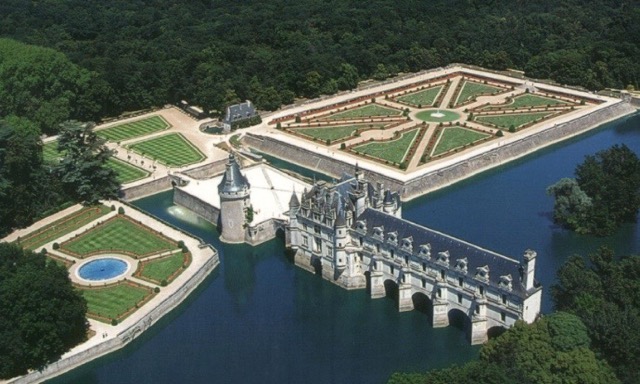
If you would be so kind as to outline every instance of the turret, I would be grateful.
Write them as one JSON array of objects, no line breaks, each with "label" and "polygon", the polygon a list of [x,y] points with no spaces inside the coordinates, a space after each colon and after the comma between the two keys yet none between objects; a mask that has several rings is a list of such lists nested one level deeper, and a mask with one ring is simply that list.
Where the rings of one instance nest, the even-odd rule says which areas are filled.
[{"label": "turret", "polygon": [[335,244],[334,245],[335,252],[334,261],[337,269],[342,269],[346,268],[347,262],[347,257],[345,249],[347,242],[347,225],[346,221],[345,212],[341,204],[339,203],[334,224],[334,234],[335,232],[334,240]]},{"label": "turret", "polygon": [[237,243],[244,241],[245,227],[245,211],[250,205],[250,185],[247,179],[240,171],[240,167],[234,155],[230,153],[223,178],[218,186],[218,193],[220,197],[220,207],[219,226],[221,230],[221,240],[226,242]]},{"label": "turret", "polygon": [[383,211],[386,213],[390,214],[394,214],[396,206],[394,199],[390,190],[388,189],[387,189],[384,196],[383,205]]}]

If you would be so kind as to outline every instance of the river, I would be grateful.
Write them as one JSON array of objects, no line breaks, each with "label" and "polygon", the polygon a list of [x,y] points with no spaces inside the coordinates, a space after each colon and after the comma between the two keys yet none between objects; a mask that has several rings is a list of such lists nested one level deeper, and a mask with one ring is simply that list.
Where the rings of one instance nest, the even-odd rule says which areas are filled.
[{"label": "river", "polygon": [[[468,361],[477,355],[479,347],[469,346],[462,331],[453,327],[434,329],[429,326],[426,315],[417,311],[398,313],[391,299],[371,300],[364,291],[346,291],[294,266],[284,255],[283,241],[277,239],[257,247],[221,244],[213,226],[172,204],[172,191],[135,201],[137,206],[210,242],[220,251],[221,265],[186,302],[122,350],[94,361],[51,381],[59,383],[382,383],[395,371],[422,371]],[[588,155],[622,142],[640,155],[640,113],[575,138],[407,203],[403,207],[404,217],[512,257],[520,257],[526,248],[537,250],[537,278],[544,286],[543,311],[549,313],[553,308],[548,292],[559,266],[572,254],[587,254],[607,244],[621,254],[640,253],[640,225],[628,224],[608,239],[579,236],[558,228],[551,221],[553,200],[545,194],[546,187],[563,177],[571,177],[575,166]]]}]

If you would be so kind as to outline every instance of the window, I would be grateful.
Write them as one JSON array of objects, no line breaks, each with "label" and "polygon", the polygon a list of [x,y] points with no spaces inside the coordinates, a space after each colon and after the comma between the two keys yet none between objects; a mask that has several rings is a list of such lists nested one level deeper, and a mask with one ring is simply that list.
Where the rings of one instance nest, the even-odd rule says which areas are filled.
[{"label": "window", "polygon": [[308,247],[308,237],[306,236],[302,236],[302,240],[303,244],[304,247]]},{"label": "window", "polygon": [[394,274],[395,270],[393,265],[391,265],[390,268],[390,273],[393,274]]},{"label": "window", "polygon": [[501,321],[504,322],[506,321],[506,316],[505,312],[501,312]]},{"label": "window", "polygon": [[359,237],[359,245],[362,246],[363,246],[364,240],[363,242],[363,237]]},{"label": "window", "polygon": [[421,282],[422,286],[422,288],[426,288],[426,279],[422,278]]},{"label": "window", "polygon": [[460,287],[464,287],[464,282],[462,277],[459,277],[458,279],[458,283]]},{"label": "window", "polygon": [[461,304],[462,304],[462,294],[458,294],[458,303]]},{"label": "window", "polygon": [[425,273],[426,272],[427,268],[426,262],[425,264],[423,261],[422,265],[422,269]]},{"label": "window", "polygon": [[502,294],[502,304],[505,304],[506,306],[507,302],[507,296],[506,294]]},{"label": "window", "polygon": [[483,286],[479,286],[479,294],[482,296],[484,296],[484,288]]},{"label": "window", "polygon": [[394,258],[395,254],[394,250],[390,250],[390,254],[391,258]]},{"label": "window", "polygon": [[440,276],[443,281],[445,278],[445,271],[444,269],[440,271],[440,273],[441,271]]},{"label": "window", "polygon": [[376,244],[376,252],[379,253],[380,253],[380,244]]},{"label": "window", "polygon": [[316,237],[314,243],[314,247],[313,251],[319,253],[323,252],[322,251],[322,241],[320,238]]},{"label": "window", "polygon": [[441,288],[438,288],[437,290],[437,294],[438,298],[441,298],[442,296],[442,292]]},{"label": "window", "polygon": [[304,231],[308,231],[308,227],[306,223],[303,223],[303,227]]},{"label": "window", "polygon": [[409,260],[408,256],[406,256],[405,255],[404,260],[407,265],[409,262]]},{"label": "window", "polygon": [[332,256],[333,252],[333,250],[331,246],[328,246],[326,250],[326,255],[328,256]]},{"label": "window", "polygon": [[321,232],[320,227],[321,226],[315,225],[314,226],[314,231],[317,235],[318,234]]},{"label": "window", "polygon": [[481,306],[477,305],[475,307],[475,313],[478,314],[480,313],[480,307]]}]

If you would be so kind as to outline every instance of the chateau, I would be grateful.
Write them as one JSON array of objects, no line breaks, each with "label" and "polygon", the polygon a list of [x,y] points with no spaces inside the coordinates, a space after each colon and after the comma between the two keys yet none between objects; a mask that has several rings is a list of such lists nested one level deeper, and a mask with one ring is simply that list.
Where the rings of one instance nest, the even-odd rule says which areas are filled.
[{"label": "chateau", "polygon": [[401,204],[399,194],[386,189],[380,184],[373,185],[364,179],[362,172],[356,167],[355,177],[345,176],[334,185],[321,181],[303,192],[300,199],[293,192],[289,205],[289,221],[286,227],[286,244],[294,253],[295,264],[312,272],[319,273],[326,279],[346,289],[369,289],[372,298],[378,298],[397,291],[399,311],[414,310],[414,303],[426,304],[435,327],[449,326],[449,315],[464,313],[468,337],[473,345],[485,342],[492,327],[511,327],[519,318],[531,324],[540,313],[542,288],[535,280],[536,252],[526,250],[521,261],[501,255],[401,218]]}]

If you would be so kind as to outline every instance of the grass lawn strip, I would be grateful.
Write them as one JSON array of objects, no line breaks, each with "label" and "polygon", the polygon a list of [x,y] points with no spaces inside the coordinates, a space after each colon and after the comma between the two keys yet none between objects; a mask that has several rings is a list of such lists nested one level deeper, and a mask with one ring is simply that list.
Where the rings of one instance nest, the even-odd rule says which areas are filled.
[{"label": "grass lawn strip", "polygon": [[567,105],[568,103],[564,101],[537,95],[528,94],[525,94],[514,97],[511,104],[505,105],[512,108],[533,107],[542,107],[560,105]]},{"label": "grass lawn strip", "polygon": [[177,277],[182,270],[183,265],[187,265],[191,258],[180,251],[169,256],[159,258],[143,262],[139,264],[139,269],[136,273],[136,277],[140,277],[155,283],[160,284],[164,281],[168,283]]},{"label": "grass lawn strip", "polygon": [[179,167],[200,162],[206,157],[192,144],[180,134],[175,133],[165,135],[134,143],[127,147],[136,152],[152,158],[170,167]]},{"label": "grass lawn strip", "polygon": [[353,151],[383,160],[399,164],[403,162],[408,150],[417,136],[419,129],[414,130],[403,133],[400,138],[389,141],[381,142],[373,142],[357,146],[353,148]]},{"label": "grass lawn strip", "polygon": [[502,91],[502,88],[466,80],[464,84],[461,89],[456,101],[455,105],[459,105],[464,103],[470,100],[479,95],[484,94],[489,94]]},{"label": "grass lawn strip", "polygon": [[104,129],[96,131],[96,134],[110,141],[116,142],[147,135],[153,133],[170,128],[171,126],[165,119],[160,116],[156,115],[144,119],[117,125]]},{"label": "grass lawn strip", "polygon": [[331,126],[316,128],[300,128],[294,129],[297,133],[324,141],[328,140],[333,141],[338,140],[352,136],[356,130],[378,129],[384,126],[383,124],[374,124],[372,125],[360,125],[338,126]]},{"label": "grass lawn strip", "polygon": [[177,244],[162,235],[155,233],[149,228],[132,220],[125,216],[119,215],[60,245],[61,250],[74,256],[82,258],[96,254],[114,252],[125,254],[137,258],[149,256],[160,252],[173,250],[177,248]]},{"label": "grass lawn strip", "polygon": [[118,181],[122,184],[124,184],[139,180],[148,176],[150,173],[145,170],[127,163],[121,160],[114,158],[110,158],[107,163],[107,167],[114,169],[116,172]]},{"label": "grass lawn strip", "polygon": [[136,309],[136,305],[140,306],[144,302],[151,297],[152,293],[151,289],[129,282],[125,282],[110,286],[98,288],[79,288],[82,294],[86,300],[88,305],[88,316],[107,322],[113,319],[122,320],[130,314]]},{"label": "grass lawn strip", "polygon": [[376,104],[367,104],[367,105],[348,110],[341,112],[335,114],[327,117],[326,119],[332,120],[353,119],[362,118],[379,117],[396,116],[402,113],[400,110]]},{"label": "grass lawn strip", "polygon": [[430,88],[398,97],[395,100],[406,103],[415,106],[420,106],[425,107],[432,106],[441,90],[442,90],[443,86],[439,86]]},{"label": "grass lawn strip", "polygon": [[437,145],[433,152],[433,157],[438,155],[474,142],[482,139],[490,135],[459,127],[448,127],[443,130]]},{"label": "grass lawn strip", "polygon": [[539,119],[546,117],[550,115],[554,114],[554,112],[540,112],[538,113],[514,114],[492,115],[485,115],[477,116],[475,120],[479,122],[485,122],[490,123],[495,125],[501,129],[509,129],[512,125],[516,128]]},{"label": "grass lawn strip", "polygon": [[34,250],[45,244],[71,232],[105,215],[110,212],[110,208],[103,205],[84,207],[78,211],[73,213],[28,234],[24,237],[17,242],[24,248]]}]

